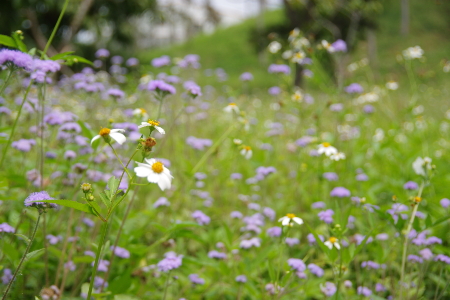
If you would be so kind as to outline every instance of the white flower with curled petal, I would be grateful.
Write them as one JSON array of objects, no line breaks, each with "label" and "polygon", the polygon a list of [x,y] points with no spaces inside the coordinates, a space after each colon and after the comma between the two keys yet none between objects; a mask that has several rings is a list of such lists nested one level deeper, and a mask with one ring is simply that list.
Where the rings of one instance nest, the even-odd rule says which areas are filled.
[{"label": "white flower with curled petal", "polygon": [[91,144],[98,139],[102,137],[108,144],[112,138],[114,140],[118,143],[122,145],[126,140],[126,137],[121,133],[126,131],[123,129],[117,129],[101,128],[99,135],[95,136],[91,141]]},{"label": "white flower with curled petal", "polygon": [[165,130],[157,125],[161,124],[158,121],[152,120],[149,119],[147,122],[142,122],[141,125],[138,126],[139,129],[146,127],[152,127],[157,130],[160,134],[165,134]]},{"label": "white flower with curled petal", "polygon": [[330,237],[329,240],[328,240],[324,242],[325,246],[327,246],[330,250],[334,247],[333,246],[337,249],[340,250],[340,244],[338,242],[339,240],[338,239],[334,237]]},{"label": "white flower with curled petal", "polygon": [[238,105],[237,107],[236,103],[229,103],[223,110],[228,113],[230,113],[234,112],[238,114],[239,114],[240,111],[239,110]]},{"label": "white flower with curled petal", "polygon": [[252,150],[250,146],[243,146],[242,151],[241,149],[240,154],[246,158],[247,160],[251,158],[252,156]]},{"label": "white flower with curled petal", "polygon": [[296,214],[289,213],[285,216],[284,216],[278,220],[278,221],[282,223],[283,226],[293,226],[293,224],[294,222],[300,225],[303,224],[303,220],[295,215]]},{"label": "white flower with curled petal", "polygon": [[331,144],[327,142],[320,144],[318,148],[318,153],[321,154],[325,154],[326,156],[330,156],[338,153],[338,151],[335,147],[331,146]]},{"label": "white flower with curled petal", "polygon": [[161,190],[163,191],[170,188],[173,177],[170,172],[170,170],[165,167],[162,163],[153,158],[151,159],[145,159],[146,163],[141,163],[137,162],[138,166],[134,168],[137,177],[146,177],[150,183],[157,183]]}]

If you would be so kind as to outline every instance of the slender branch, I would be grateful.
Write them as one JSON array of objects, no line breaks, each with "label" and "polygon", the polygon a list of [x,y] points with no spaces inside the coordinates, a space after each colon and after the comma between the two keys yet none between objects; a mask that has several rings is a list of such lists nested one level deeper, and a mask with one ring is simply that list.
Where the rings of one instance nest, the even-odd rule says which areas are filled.
[{"label": "slender branch", "polygon": [[5,292],[1,300],[5,300],[17,275],[18,274],[27,255],[30,249],[36,234],[38,226],[40,221],[41,215],[44,212],[39,211],[39,213],[33,232],[31,237],[24,254],[23,255],[15,272],[7,287]]},{"label": "slender branch", "polygon": [[97,250],[96,257],[90,280],[90,282],[87,299],[91,299],[92,292],[96,274],[98,269],[99,261],[106,236],[109,223],[107,223],[109,222],[103,223],[102,233],[100,241],[97,247]]},{"label": "slender branch", "polygon": [[62,19],[64,15],[69,2],[69,0],[65,0],[64,4],[58,19],[57,22],[54,27],[50,37],[42,53],[41,58],[43,58],[44,57],[54,38],[58,29]]}]

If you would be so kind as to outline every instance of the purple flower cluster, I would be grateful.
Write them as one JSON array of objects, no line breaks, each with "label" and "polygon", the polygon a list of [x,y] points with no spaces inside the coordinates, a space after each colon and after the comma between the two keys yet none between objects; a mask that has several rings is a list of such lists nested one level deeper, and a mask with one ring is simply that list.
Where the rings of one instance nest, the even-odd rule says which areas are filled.
[{"label": "purple flower cluster", "polygon": [[306,270],[306,266],[302,259],[291,258],[287,260],[289,266],[294,270],[298,272],[303,272]]},{"label": "purple flower cluster", "polygon": [[208,139],[205,139],[197,138],[193,136],[190,136],[186,139],[186,143],[193,148],[197,150],[204,150],[206,146],[207,147],[210,147],[212,144],[212,140]]},{"label": "purple flower cluster", "polygon": [[362,86],[359,84],[357,83],[353,83],[346,87],[345,86],[345,91],[350,94],[360,93],[364,92],[364,90]]},{"label": "purple flower cluster", "polygon": [[324,274],[324,270],[318,266],[312,263],[311,263],[307,265],[309,271],[313,274],[318,277],[322,277]]},{"label": "purple flower cluster", "polygon": [[156,68],[158,68],[169,65],[171,62],[171,60],[169,56],[165,55],[162,56],[157,58],[154,58],[151,62],[152,66]]},{"label": "purple flower cluster", "polygon": [[36,141],[33,139],[20,139],[20,140],[12,142],[11,145],[14,148],[20,151],[24,152],[28,152],[31,150],[32,146],[36,145]]},{"label": "purple flower cluster", "polygon": [[27,207],[49,208],[57,208],[57,205],[53,203],[49,203],[41,202],[39,201],[46,200],[54,200],[54,198],[50,197],[48,193],[44,191],[39,191],[41,192],[36,192],[32,193],[25,199],[24,204]]},{"label": "purple flower cluster", "polygon": [[175,87],[167,83],[162,80],[151,80],[148,84],[146,88],[146,89],[150,91],[154,91],[164,93],[174,94],[177,92],[176,91]]},{"label": "purple flower cluster", "polygon": [[192,218],[194,218],[199,225],[207,225],[209,224],[211,220],[210,217],[205,214],[201,211],[200,210],[196,210],[191,214]]},{"label": "purple flower cluster", "polygon": [[252,247],[260,247],[261,245],[261,239],[256,237],[255,237],[248,240],[242,240],[240,243],[240,248],[247,249],[251,248]]},{"label": "purple flower cluster", "polygon": [[213,250],[208,252],[208,256],[209,258],[218,259],[225,259],[227,258],[227,254],[222,252],[216,251],[218,250]]},{"label": "purple flower cluster", "polygon": [[319,212],[318,215],[318,216],[320,220],[326,222],[324,223],[330,224],[334,221],[333,220],[334,211],[330,209],[327,209],[327,210]]},{"label": "purple flower cluster", "polygon": [[240,75],[240,80],[243,81],[249,81],[253,80],[253,76],[252,74],[248,72],[245,72]]},{"label": "purple flower cluster", "polygon": [[7,223],[5,222],[0,224],[0,234],[1,232],[10,233],[14,233],[15,231],[14,227],[11,226]]},{"label": "purple flower cluster", "polygon": [[268,72],[271,73],[275,73],[290,74],[290,68],[288,65],[282,64],[271,64],[268,69]]},{"label": "purple flower cluster", "polygon": [[124,258],[129,258],[130,256],[130,252],[124,248],[117,246],[114,249],[114,246],[112,246],[111,245],[110,250],[114,251],[114,253],[117,257]]},{"label": "purple flower cluster", "polygon": [[183,255],[178,255],[174,252],[170,251],[172,252],[167,252],[164,256],[166,257],[158,263],[157,266],[160,272],[167,272],[178,268],[182,265],[182,261]]},{"label": "purple flower cluster", "polygon": [[16,66],[16,67],[23,68],[28,71],[31,71],[33,67],[33,61],[32,57],[28,54],[24,53],[20,51],[6,49],[2,49],[1,51],[0,49],[0,65],[5,65],[8,63],[10,63]]},{"label": "purple flower cluster", "polygon": [[337,289],[334,283],[330,282],[325,282],[325,285],[322,285],[321,288],[322,293],[326,296],[329,297],[333,296],[336,293]]},{"label": "purple flower cluster", "polygon": [[199,63],[200,58],[198,55],[194,54],[187,54],[183,59],[178,62],[178,66],[182,68],[186,68],[191,67],[195,69],[201,68],[200,67],[200,61]]},{"label": "purple flower cluster", "polygon": [[194,97],[201,96],[202,94],[200,86],[198,86],[195,82],[191,81],[186,81],[183,85],[184,87],[191,96]]},{"label": "purple flower cluster", "polygon": [[349,190],[343,187],[336,187],[330,192],[330,196],[333,197],[337,197],[341,198],[346,197],[350,197],[351,194]]},{"label": "purple flower cluster", "polygon": [[201,279],[198,274],[190,274],[188,277],[192,284],[197,285],[202,285],[206,282],[205,281],[202,277]]}]

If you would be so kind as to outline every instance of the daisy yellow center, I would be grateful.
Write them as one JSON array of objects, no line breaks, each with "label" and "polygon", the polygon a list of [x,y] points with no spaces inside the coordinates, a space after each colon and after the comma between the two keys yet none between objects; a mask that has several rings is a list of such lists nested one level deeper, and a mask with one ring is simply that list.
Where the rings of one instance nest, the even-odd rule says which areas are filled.
[{"label": "daisy yellow center", "polygon": [[150,125],[155,126],[159,126],[160,123],[158,121],[152,120],[149,119],[148,122]]},{"label": "daisy yellow center", "polygon": [[332,145],[330,143],[326,142],[321,144],[323,145],[321,146],[325,147],[329,147]]},{"label": "daisy yellow center", "polygon": [[294,97],[297,101],[298,100],[302,98],[302,95],[297,93],[295,95],[294,93]]},{"label": "daisy yellow center", "polygon": [[286,216],[291,219],[295,218],[296,217],[295,214],[290,213],[289,212]]},{"label": "daisy yellow center", "polygon": [[244,150],[249,151],[251,150],[251,147],[250,146],[246,146],[245,145]]},{"label": "daisy yellow center", "polygon": [[229,106],[236,106],[236,103],[229,103]]},{"label": "daisy yellow center", "polygon": [[99,131],[99,135],[103,137],[104,136],[105,136],[109,135],[111,130],[108,128],[101,128],[100,133]]},{"label": "daisy yellow center", "polygon": [[154,172],[157,173],[162,173],[163,171],[163,164],[160,162],[156,162],[151,166],[153,167],[151,167]]},{"label": "daisy yellow center", "polygon": [[331,237],[330,236],[329,241],[334,244],[335,243],[337,242],[337,238],[333,237]]},{"label": "daisy yellow center", "polygon": [[146,112],[146,110],[141,108],[140,110],[142,114],[145,114]]},{"label": "daisy yellow center", "polygon": [[420,203],[422,200],[422,198],[417,196],[413,198],[415,199],[413,200],[417,203]]}]

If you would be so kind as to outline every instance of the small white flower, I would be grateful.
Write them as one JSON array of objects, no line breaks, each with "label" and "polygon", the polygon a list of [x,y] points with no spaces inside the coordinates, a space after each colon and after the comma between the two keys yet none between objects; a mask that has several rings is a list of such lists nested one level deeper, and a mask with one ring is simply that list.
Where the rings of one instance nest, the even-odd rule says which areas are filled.
[{"label": "small white flower", "polygon": [[414,170],[417,175],[426,176],[426,172],[427,170],[431,170],[431,165],[432,159],[428,157],[422,158],[423,157],[419,157],[413,162],[412,166]]},{"label": "small white flower", "polygon": [[283,226],[293,226],[293,222],[294,222],[300,225],[303,224],[303,220],[300,218],[295,216],[295,214],[289,213],[285,216],[284,216],[277,221],[280,222],[281,222]]},{"label": "small white flower", "polygon": [[324,242],[325,246],[327,246],[330,250],[334,247],[333,246],[337,249],[340,250],[340,244],[338,242],[339,240],[338,239],[334,237],[330,237],[329,240]]},{"label": "small white flower", "polygon": [[275,41],[271,42],[268,46],[269,52],[273,53],[277,53],[282,47],[282,46],[279,42]]},{"label": "small white flower", "polygon": [[238,114],[239,113],[239,109],[237,105],[234,103],[229,103],[223,110],[226,112],[230,113],[234,112]]},{"label": "small white flower", "polygon": [[405,59],[410,60],[415,59],[421,59],[424,53],[423,49],[419,46],[414,46],[416,47],[410,47],[403,51],[403,55]]},{"label": "small white flower", "polygon": [[394,81],[390,81],[386,83],[386,88],[390,90],[397,90],[399,86],[400,85],[396,82]]},{"label": "small white flower", "polygon": [[238,139],[233,139],[233,143],[236,145],[241,145],[242,144],[242,140]]},{"label": "small white flower", "polygon": [[102,137],[104,138],[106,142],[109,142],[110,138],[111,138],[121,145],[126,141],[126,137],[121,133],[126,131],[123,129],[116,129],[102,128],[99,133],[100,134],[91,139],[91,144],[98,139]]},{"label": "small white flower", "polygon": [[344,160],[346,157],[344,153],[340,152],[338,152],[338,153],[330,155],[329,157],[330,159],[335,161]]},{"label": "small white flower", "polygon": [[240,154],[244,156],[246,159],[250,159],[252,156],[252,151],[251,147],[247,146],[244,146],[240,152]]},{"label": "small white flower", "polygon": [[153,159],[145,159],[146,163],[141,163],[137,162],[138,166],[134,168],[137,177],[146,177],[150,183],[157,183],[161,190],[163,191],[170,188],[173,177],[170,172],[170,170],[165,167],[162,163],[152,158]]},{"label": "small white flower", "polygon": [[330,156],[338,153],[338,150],[329,143],[325,142],[325,143],[320,144],[318,149],[318,153],[321,154],[325,154],[326,156]]},{"label": "small white flower", "polygon": [[136,116],[140,116],[144,119],[148,119],[148,115],[145,109],[141,108],[138,108],[133,110],[133,115]]},{"label": "small white flower", "polygon": [[146,127],[152,127],[156,129],[160,134],[165,134],[165,130],[157,125],[159,125],[159,123],[158,121],[150,120],[150,119],[146,122],[142,122],[141,125],[138,126],[139,129]]},{"label": "small white flower", "polygon": [[296,91],[292,96],[292,100],[295,102],[302,102],[304,97],[301,91]]}]

